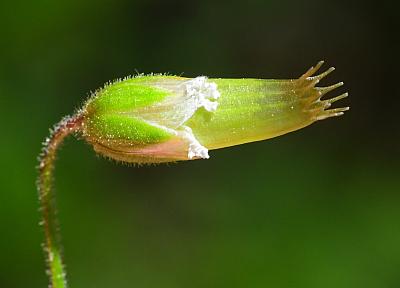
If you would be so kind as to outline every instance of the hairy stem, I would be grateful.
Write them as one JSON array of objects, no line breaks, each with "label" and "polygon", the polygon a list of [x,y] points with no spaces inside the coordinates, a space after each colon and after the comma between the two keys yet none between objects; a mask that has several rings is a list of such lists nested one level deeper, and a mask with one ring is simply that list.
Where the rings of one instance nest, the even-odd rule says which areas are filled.
[{"label": "hairy stem", "polygon": [[82,122],[82,114],[78,114],[72,117],[66,117],[57,124],[51,132],[50,137],[46,139],[40,156],[39,173],[37,185],[39,196],[40,208],[42,219],[41,224],[43,227],[45,235],[45,241],[43,245],[47,266],[47,273],[49,277],[49,287],[54,288],[67,288],[66,274],[62,258],[62,249],[56,212],[56,207],[54,194],[52,185],[53,179],[54,161],[55,163],[57,149],[59,148],[65,137],[79,130]]}]

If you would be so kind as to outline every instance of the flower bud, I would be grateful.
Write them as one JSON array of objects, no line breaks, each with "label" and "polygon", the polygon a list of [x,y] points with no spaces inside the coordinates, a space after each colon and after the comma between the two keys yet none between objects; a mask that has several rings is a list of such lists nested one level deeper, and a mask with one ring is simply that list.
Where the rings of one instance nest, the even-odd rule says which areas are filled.
[{"label": "flower bud", "polygon": [[328,100],[320,100],[324,94],[342,85],[342,82],[328,87],[314,87],[318,82],[333,70],[332,68],[317,76],[312,76],[322,65],[322,61],[298,79],[292,80],[240,79],[209,79],[203,76],[190,78],[162,75],[150,75],[124,79],[107,85],[95,93],[84,106],[82,128],[83,135],[94,147],[97,152],[112,159],[133,163],[154,163],[203,158],[209,158],[208,150],[272,138],[304,127],[318,120],[341,115],[349,107],[326,110],[334,102],[347,96],[347,93]]}]

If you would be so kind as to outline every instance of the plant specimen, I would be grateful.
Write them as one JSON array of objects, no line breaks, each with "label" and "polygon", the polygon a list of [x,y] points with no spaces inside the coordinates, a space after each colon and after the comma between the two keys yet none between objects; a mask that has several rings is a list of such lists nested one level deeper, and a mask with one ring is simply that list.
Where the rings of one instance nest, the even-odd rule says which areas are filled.
[{"label": "plant specimen", "polygon": [[347,93],[324,100],[320,99],[323,95],[342,85],[342,82],[326,87],[316,87],[317,83],[335,69],[331,68],[318,75],[314,75],[322,65],[322,60],[298,79],[282,80],[250,79],[209,79],[203,76],[191,78],[152,74],[130,77],[107,84],[92,95],[80,110],[72,116],[65,117],[53,129],[50,137],[46,139],[40,158],[38,184],[39,195],[45,239],[44,246],[51,288],[67,288],[66,274],[64,270],[55,211],[54,197],[52,187],[54,163],[57,149],[65,137],[71,134],[79,135],[92,145],[96,152],[108,158],[129,163],[158,163],[209,158],[210,150],[271,138],[305,127],[316,121],[343,114],[349,107],[329,109],[334,102],[346,97]]}]

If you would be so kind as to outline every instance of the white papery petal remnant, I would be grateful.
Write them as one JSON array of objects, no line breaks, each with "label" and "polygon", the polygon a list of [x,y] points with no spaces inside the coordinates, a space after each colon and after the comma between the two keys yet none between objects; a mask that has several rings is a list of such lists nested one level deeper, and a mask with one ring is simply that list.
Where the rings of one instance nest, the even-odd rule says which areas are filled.
[{"label": "white papery petal remnant", "polygon": [[152,84],[156,87],[167,90],[171,92],[171,96],[167,97],[162,101],[134,112],[144,121],[183,138],[188,144],[187,155],[188,159],[200,158],[205,159],[209,159],[208,150],[197,140],[190,127],[184,124],[195,114],[197,110],[202,108],[211,113],[217,111],[218,103],[216,100],[221,96],[216,83],[210,82],[206,76],[200,76],[195,78],[187,80],[180,80],[172,79],[169,81],[162,81]]}]

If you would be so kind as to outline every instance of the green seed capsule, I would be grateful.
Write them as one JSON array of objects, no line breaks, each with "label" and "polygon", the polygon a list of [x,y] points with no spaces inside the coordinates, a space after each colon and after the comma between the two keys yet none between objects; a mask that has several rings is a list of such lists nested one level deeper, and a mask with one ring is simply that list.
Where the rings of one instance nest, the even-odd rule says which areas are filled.
[{"label": "green seed capsule", "polygon": [[315,86],[321,79],[335,69],[331,68],[317,76],[312,76],[323,64],[322,60],[298,79],[292,80],[240,79],[209,79],[203,76],[192,78],[158,75],[141,76],[133,78],[129,78],[107,85],[96,93],[86,104],[83,110],[82,132],[84,136],[94,147],[97,152],[113,159],[133,163],[153,163],[204,158],[209,158],[208,150],[221,148],[275,137],[304,127],[318,120],[341,115],[349,107],[327,110],[332,103],[347,96],[347,93],[328,100],[320,100],[324,94],[342,85],[343,83],[321,88]]}]

